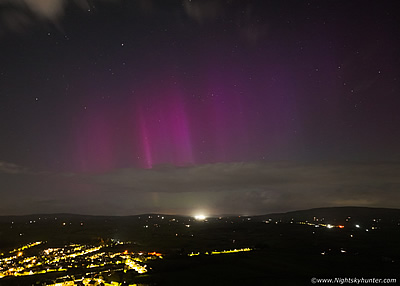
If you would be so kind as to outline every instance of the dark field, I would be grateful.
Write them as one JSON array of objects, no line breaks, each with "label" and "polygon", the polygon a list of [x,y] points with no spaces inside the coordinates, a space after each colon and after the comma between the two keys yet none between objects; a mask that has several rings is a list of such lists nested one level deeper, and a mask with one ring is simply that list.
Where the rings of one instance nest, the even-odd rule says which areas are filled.
[{"label": "dark field", "polygon": [[[0,237],[1,249],[4,251],[29,242],[40,241],[48,241],[43,247],[58,246],[71,242],[98,245],[113,239],[133,242],[125,247],[130,251],[155,251],[163,253],[164,259],[153,260],[148,263],[152,270],[143,275],[128,273],[118,278],[133,283],[141,283],[149,285],[311,285],[310,279],[314,277],[321,278],[397,278],[400,267],[400,231],[398,210],[342,208],[343,209],[324,209],[325,217],[320,216],[321,210],[310,211],[254,217],[223,217],[209,218],[205,221],[196,221],[190,217],[158,215],[153,214],[128,217],[98,217],[70,215],[41,215],[18,217],[1,217]],[[0,278],[0,285],[30,285],[45,278],[34,277]],[[225,250],[251,247],[251,252],[209,255],[203,253],[218,250]],[[201,252],[198,256],[187,256],[193,252]],[[332,223],[332,228],[325,227]]]}]

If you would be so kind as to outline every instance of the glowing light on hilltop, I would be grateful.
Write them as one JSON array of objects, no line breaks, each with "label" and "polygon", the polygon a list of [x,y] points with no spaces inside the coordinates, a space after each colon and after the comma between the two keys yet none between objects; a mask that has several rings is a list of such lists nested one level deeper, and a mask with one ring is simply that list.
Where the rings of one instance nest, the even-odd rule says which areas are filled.
[{"label": "glowing light on hilltop", "polygon": [[195,215],[194,218],[197,220],[202,221],[206,219],[206,216],[202,214],[197,214],[199,215]]}]

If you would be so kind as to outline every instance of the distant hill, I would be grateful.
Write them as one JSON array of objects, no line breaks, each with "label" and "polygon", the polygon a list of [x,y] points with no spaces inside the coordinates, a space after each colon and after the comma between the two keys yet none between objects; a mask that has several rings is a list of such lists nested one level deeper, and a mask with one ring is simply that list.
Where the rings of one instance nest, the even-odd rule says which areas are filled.
[{"label": "distant hill", "polygon": [[88,221],[105,220],[105,219],[113,221],[118,220],[129,220],[134,219],[147,218],[151,217],[153,218],[164,217],[165,219],[178,218],[188,218],[188,216],[176,215],[152,214],[146,214],[123,216],[118,216],[96,215],[84,215],[80,214],[60,213],[56,213],[52,214],[40,214],[18,215],[0,216],[0,223],[13,221],[18,222],[24,222],[32,220],[38,222],[38,220],[64,220],[81,221],[83,220]]},{"label": "distant hill", "polygon": [[[365,207],[327,207],[323,208],[317,208],[293,211],[282,213],[274,213],[252,216],[246,216],[254,221],[264,221],[268,219],[279,220],[283,222],[298,221],[312,221],[316,219],[320,220],[322,219],[326,222],[345,222],[351,220],[370,221],[376,219],[383,221],[395,222],[400,221],[400,209],[379,208]],[[32,220],[64,220],[66,219],[74,221],[102,221],[106,220],[113,221],[125,221],[145,219],[151,218],[156,220],[162,217],[167,220],[174,219],[189,220],[194,218],[190,216],[158,214],[153,213],[136,215],[122,216],[85,215],[62,213],[56,214],[38,214],[24,215],[0,216],[0,223],[9,222],[12,220],[16,222],[26,222]],[[222,215],[222,217],[229,218],[238,218],[238,215],[232,214],[227,215]],[[209,220],[214,219],[210,216]]]},{"label": "distant hill", "polygon": [[318,208],[294,211],[283,213],[274,213],[265,215],[253,216],[253,220],[266,220],[270,219],[277,220],[282,220],[282,222],[288,222],[292,220],[297,221],[323,221],[327,223],[345,223],[351,221],[355,223],[370,222],[374,221],[382,223],[387,223],[400,222],[400,209],[379,208],[361,207],[327,207],[325,208]]}]

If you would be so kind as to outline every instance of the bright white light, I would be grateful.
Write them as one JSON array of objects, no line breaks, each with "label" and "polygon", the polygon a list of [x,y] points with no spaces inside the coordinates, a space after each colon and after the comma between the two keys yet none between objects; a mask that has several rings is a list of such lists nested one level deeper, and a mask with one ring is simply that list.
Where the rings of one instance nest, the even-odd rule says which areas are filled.
[{"label": "bright white light", "polygon": [[356,224],[355,226],[356,228],[360,228],[360,225]]},{"label": "bright white light", "polygon": [[334,226],[330,224],[329,225],[328,223],[327,228],[333,228]]},{"label": "bright white light", "polygon": [[206,216],[201,214],[197,215],[196,215],[193,217],[197,220],[205,220],[206,218]]}]

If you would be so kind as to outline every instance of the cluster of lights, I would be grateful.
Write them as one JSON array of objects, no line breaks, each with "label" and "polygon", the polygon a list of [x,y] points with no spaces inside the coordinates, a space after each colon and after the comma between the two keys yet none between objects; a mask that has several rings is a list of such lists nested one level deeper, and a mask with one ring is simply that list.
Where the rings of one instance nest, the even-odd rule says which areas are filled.
[{"label": "cluster of lights", "polygon": [[[209,252],[206,252],[203,254],[208,255],[227,254],[234,253],[245,252],[252,251],[252,249],[250,248],[243,248],[239,249],[235,249],[218,251],[217,250]],[[193,256],[197,256],[201,254],[200,252],[194,253],[193,252],[187,255],[191,257]]]},{"label": "cluster of lights", "polygon": [[[343,225],[322,224],[315,223],[311,223],[307,221],[305,222],[298,222],[298,224],[308,225],[316,227],[316,228],[321,227],[325,227],[329,229],[335,228],[339,228],[342,229],[346,227]],[[368,228],[365,229],[366,232],[369,232],[369,230],[377,230],[380,228],[377,226],[371,226],[370,229]],[[362,227],[358,224],[355,224],[354,227],[359,229]],[[381,221],[379,220],[381,219],[375,219],[372,221],[377,222]],[[347,221],[351,218],[349,217],[345,220]],[[349,236],[352,238],[355,236],[351,235]],[[270,221],[266,221],[267,224]]]},{"label": "cluster of lights", "polygon": [[[147,272],[147,266],[143,264],[147,259],[153,259],[162,258],[162,254],[157,252],[147,253],[129,253],[128,251],[122,252],[106,252],[100,250],[106,246],[90,246],[73,244],[58,248],[48,248],[42,251],[39,256],[24,256],[24,252],[20,251],[40,244],[42,242],[32,243],[11,251],[14,255],[5,257],[0,257],[0,278],[8,276],[20,276],[40,274],[44,273],[66,271],[70,268],[78,268],[86,269],[103,267],[107,265],[111,266],[115,264],[124,265],[125,270],[134,270],[141,274]],[[100,271],[105,273],[105,270]]]},{"label": "cluster of lights", "polygon": [[30,243],[19,248],[11,250],[9,253],[11,254],[15,252],[20,252],[25,250],[39,245],[45,242],[39,241],[37,242]]}]

